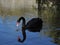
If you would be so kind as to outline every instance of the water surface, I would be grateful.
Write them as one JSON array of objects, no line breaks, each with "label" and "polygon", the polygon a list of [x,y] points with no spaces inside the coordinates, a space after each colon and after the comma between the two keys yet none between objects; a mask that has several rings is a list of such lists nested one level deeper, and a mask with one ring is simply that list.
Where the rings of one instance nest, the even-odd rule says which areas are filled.
[{"label": "water surface", "polygon": [[[49,33],[48,29],[49,30],[48,25],[46,26],[44,23],[43,28],[40,33],[33,33],[33,32],[26,31],[27,37],[24,43],[21,43],[17,41],[17,36],[20,35],[21,38],[22,38],[22,34],[21,34],[22,32],[21,32],[21,27],[22,25],[20,24],[19,29],[20,29],[20,31],[17,32],[16,29],[18,28],[16,27],[16,22],[18,18],[18,16],[12,16],[12,17],[8,17],[7,15],[5,18],[3,18],[0,16],[0,45],[57,45],[58,44],[59,45],[60,43],[58,40],[57,43],[54,42],[54,39],[58,39],[58,38],[55,38],[54,33],[53,33],[53,36],[52,33]],[[34,17],[33,16],[32,17],[27,17],[25,16],[26,20],[28,21],[29,20]],[[54,31],[50,31],[50,32],[54,32]],[[56,33],[57,31],[55,31]],[[60,37],[59,35],[58,37]],[[45,25],[45,26],[44,25]],[[50,35],[51,34],[51,35]],[[57,35],[57,34],[56,34]],[[59,38],[60,39],[60,38]]]}]

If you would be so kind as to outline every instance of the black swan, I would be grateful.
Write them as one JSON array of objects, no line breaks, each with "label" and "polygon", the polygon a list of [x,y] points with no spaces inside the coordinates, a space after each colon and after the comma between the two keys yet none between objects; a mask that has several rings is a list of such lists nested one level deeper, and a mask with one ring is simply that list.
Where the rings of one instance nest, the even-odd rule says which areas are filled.
[{"label": "black swan", "polygon": [[28,29],[28,31],[33,32],[40,32],[40,31],[42,28],[42,23],[43,23],[42,19],[38,18],[33,18],[29,21],[28,21],[26,25],[25,22],[26,22],[24,17],[20,17],[17,21],[17,27],[22,19],[22,31],[23,39],[21,41],[20,37],[18,37],[18,41],[22,43],[23,42],[24,42],[26,38],[26,34],[25,30]]}]

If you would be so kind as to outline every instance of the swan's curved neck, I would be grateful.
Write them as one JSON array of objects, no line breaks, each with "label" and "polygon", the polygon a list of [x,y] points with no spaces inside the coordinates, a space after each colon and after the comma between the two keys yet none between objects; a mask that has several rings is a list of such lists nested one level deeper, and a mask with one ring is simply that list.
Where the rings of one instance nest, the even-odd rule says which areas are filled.
[{"label": "swan's curved neck", "polygon": [[20,23],[21,20],[24,20],[22,22],[22,26],[25,26],[25,18],[23,17],[21,17],[16,21]]}]

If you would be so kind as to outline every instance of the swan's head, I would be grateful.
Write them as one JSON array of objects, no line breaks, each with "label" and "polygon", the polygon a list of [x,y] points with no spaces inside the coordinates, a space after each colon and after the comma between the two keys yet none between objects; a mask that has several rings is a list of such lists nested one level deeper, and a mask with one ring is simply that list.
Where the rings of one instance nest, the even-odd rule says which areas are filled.
[{"label": "swan's head", "polygon": [[17,22],[16,25],[18,27],[20,23],[21,22]]},{"label": "swan's head", "polygon": [[25,25],[25,18],[24,17],[20,17],[17,21],[16,27],[17,26],[18,27],[20,23],[21,19],[23,21],[22,24]]}]

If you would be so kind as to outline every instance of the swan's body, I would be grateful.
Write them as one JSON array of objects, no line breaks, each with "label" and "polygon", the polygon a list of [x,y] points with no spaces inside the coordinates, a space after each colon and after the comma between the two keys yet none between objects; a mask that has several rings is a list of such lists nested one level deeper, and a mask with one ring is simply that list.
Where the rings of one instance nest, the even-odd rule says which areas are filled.
[{"label": "swan's body", "polygon": [[26,29],[27,27],[28,31],[33,32],[40,32],[40,29],[42,29],[42,20],[39,18],[35,18],[31,19],[26,25]]},{"label": "swan's body", "polygon": [[28,31],[33,32],[40,32],[40,31],[42,28],[42,23],[43,23],[42,19],[38,18],[34,18],[27,22],[27,24],[25,24],[25,18],[24,17],[20,17],[17,21],[19,25],[21,19],[22,20],[23,20],[22,24],[22,28],[23,40],[20,39],[20,37],[18,41],[20,42],[24,42],[25,38],[26,40],[26,35],[25,30],[28,29]]}]

